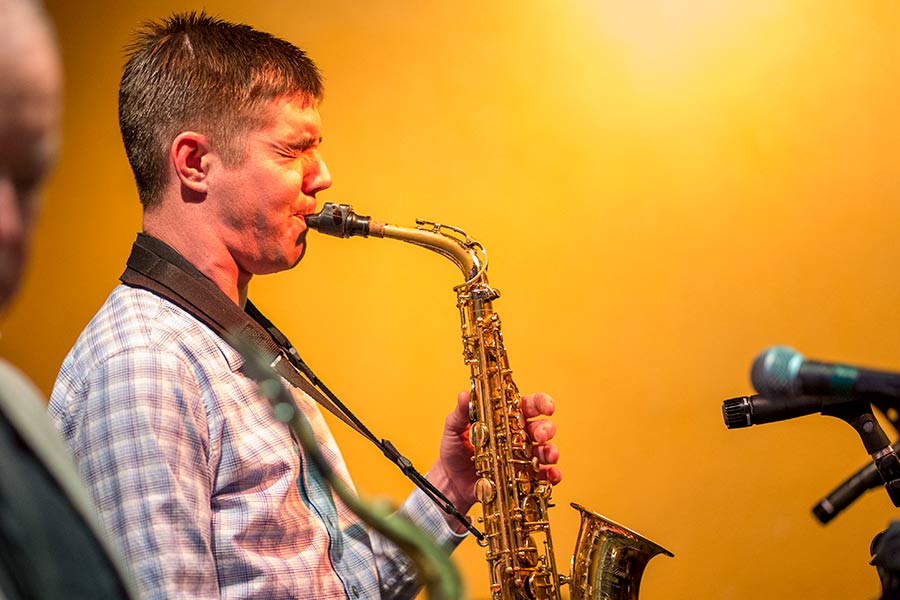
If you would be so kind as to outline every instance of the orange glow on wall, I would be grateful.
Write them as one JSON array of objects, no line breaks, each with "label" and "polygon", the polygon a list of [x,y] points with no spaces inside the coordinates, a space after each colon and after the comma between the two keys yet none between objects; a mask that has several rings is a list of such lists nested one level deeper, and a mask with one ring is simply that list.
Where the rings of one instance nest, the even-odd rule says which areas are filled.
[{"label": "orange glow on wall", "polygon": [[[520,390],[547,389],[556,397],[565,482],[557,488],[553,525],[559,565],[567,565],[579,523],[568,502],[578,502],[644,533],[676,554],[650,562],[641,591],[646,600],[876,597],[880,587],[867,550],[872,537],[898,515],[881,489],[870,492],[826,528],[813,521],[809,507],[868,459],[853,431],[842,422],[814,416],[737,431],[723,428],[721,400],[750,392],[749,366],[757,352],[774,343],[792,345],[809,357],[900,370],[899,202],[900,8],[888,3],[602,0],[453,3],[334,2],[304,5],[278,0],[259,5],[212,0],[207,11],[271,31],[310,51],[326,75],[323,148],[336,184],[319,199],[352,203],[361,213],[407,226],[420,217],[461,227],[487,247],[507,346]],[[305,358],[378,434],[395,442],[422,469],[433,459],[444,414],[467,383],[452,286],[459,282],[456,267],[430,253],[387,241],[311,237],[308,255],[295,271],[255,280],[250,296],[297,344]],[[188,7],[176,0],[136,4],[49,1],[64,50],[68,81],[64,154],[49,188],[23,293],[1,321],[0,353],[26,370],[46,393],[77,334],[115,284],[140,221],[139,207],[116,127],[116,93],[124,46],[138,22]],[[359,488],[370,495],[401,501],[409,487],[367,443],[334,425]],[[455,553],[473,599],[487,598],[484,552],[469,540]]]}]

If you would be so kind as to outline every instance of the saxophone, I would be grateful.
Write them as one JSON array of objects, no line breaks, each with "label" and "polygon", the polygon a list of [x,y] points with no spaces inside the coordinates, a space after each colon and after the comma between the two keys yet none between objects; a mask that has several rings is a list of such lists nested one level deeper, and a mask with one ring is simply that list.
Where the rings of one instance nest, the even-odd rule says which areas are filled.
[{"label": "saxophone", "polygon": [[512,378],[498,315],[491,304],[500,294],[488,284],[485,248],[456,227],[420,220],[413,229],[378,222],[354,213],[350,206],[326,203],[320,213],[306,217],[307,226],[319,232],[343,238],[354,236],[390,238],[420,246],[446,257],[459,267],[466,281],[455,287],[461,323],[464,359],[471,372],[472,391],[469,409],[471,442],[474,448],[474,465],[478,476],[474,495],[483,508],[484,537],[479,543],[486,548],[492,600],[561,600],[561,587],[569,584],[571,600],[637,600],[642,573],[648,561],[658,553],[673,557],[671,552],[633,531],[573,503],[582,516],[569,576],[558,575],[548,519],[552,484],[538,477],[539,469],[519,406],[520,394]]}]

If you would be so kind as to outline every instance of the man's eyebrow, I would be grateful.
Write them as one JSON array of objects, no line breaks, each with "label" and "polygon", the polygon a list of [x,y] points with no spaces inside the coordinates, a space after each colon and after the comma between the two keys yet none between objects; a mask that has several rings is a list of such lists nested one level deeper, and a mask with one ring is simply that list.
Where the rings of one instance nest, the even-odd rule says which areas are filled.
[{"label": "man's eyebrow", "polygon": [[311,136],[297,141],[286,144],[287,147],[293,150],[304,151],[308,149],[317,144],[321,144],[323,140],[321,136],[317,138]]}]

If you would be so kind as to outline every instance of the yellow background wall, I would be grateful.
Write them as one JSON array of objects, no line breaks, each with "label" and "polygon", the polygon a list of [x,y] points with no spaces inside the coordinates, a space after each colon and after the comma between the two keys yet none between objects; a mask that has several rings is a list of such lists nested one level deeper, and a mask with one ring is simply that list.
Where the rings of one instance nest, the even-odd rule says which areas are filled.
[{"label": "yellow background wall", "polygon": [[[900,370],[900,245],[897,241],[900,132],[900,6],[887,2],[589,0],[460,2],[325,2],[208,0],[209,12],[279,34],[309,51],[327,76],[323,148],[336,183],[320,200],[352,203],[361,213],[408,226],[419,216],[463,227],[487,246],[510,358],[521,390],[549,390],[556,398],[565,481],[556,489],[553,529],[560,564],[567,565],[578,526],[573,500],[639,530],[675,552],[676,559],[654,558],[643,580],[642,599],[875,598],[880,588],[868,554],[869,541],[897,515],[883,490],[872,491],[825,528],[811,517],[809,507],[867,460],[861,442],[843,422],[815,416],[738,431],[726,431],[720,413],[722,399],[751,392],[748,374],[753,357],[769,344],[788,343],[810,357]],[[391,439],[424,470],[435,456],[437,436],[457,390],[467,387],[452,287],[461,280],[454,266],[433,254],[392,242],[311,237],[309,252],[299,269],[254,281],[251,297],[294,340],[308,361],[378,434]],[[19,365],[48,393],[59,365],[74,339],[116,282],[140,221],[139,206],[116,126],[116,95],[124,46],[139,21],[198,6],[172,0],[141,2],[51,0],[67,70],[65,148],[47,194],[24,291],[2,322],[1,354]],[[336,425],[359,488],[370,496],[402,499],[409,486],[374,449]],[[487,597],[483,552],[469,539],[456,554],[473,598]]]}]

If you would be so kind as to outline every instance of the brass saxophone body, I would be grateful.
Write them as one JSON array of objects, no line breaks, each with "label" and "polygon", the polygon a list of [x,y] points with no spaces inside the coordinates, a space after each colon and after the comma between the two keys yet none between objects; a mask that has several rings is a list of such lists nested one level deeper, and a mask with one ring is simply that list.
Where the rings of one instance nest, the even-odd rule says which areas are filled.
[{"label": "brass saxophone body", "polygon": [[581,527],[572,561],[572,576],[560,576],[556,564],[548,516],[553,486],[541,478],[520,407],[520,394],[513,380],[502,335],[500,319],[492,304],[500,293],[488,283],[485,248],[458,228],[420,220],[415,228],[383,224],[355,214],[348,205],[326,204],[318,215],[307,216],[308,227],[337,237],[368,236],[396,239],[435,251],[455,263],[466,280],[455,287],[460,317],[464,359],[471,372],[470,437],[474,450],[474,464],[478,476],[474,496],[482,506],[483,542],[489,567],[491,600],[561,600],[561,587],[569,583],[572,600],[636,600],[644,567],[657,554],[673,556],[669,551],[624,527],[573,503],[582,514]]}]

